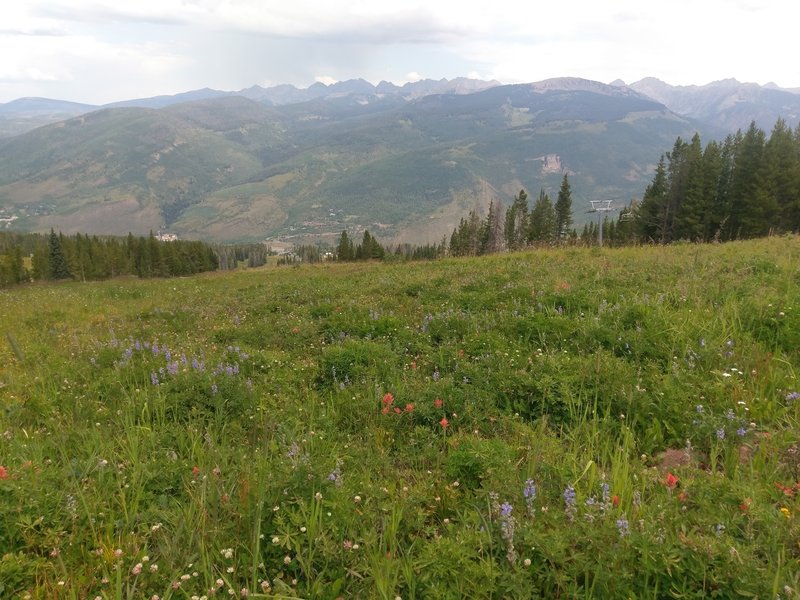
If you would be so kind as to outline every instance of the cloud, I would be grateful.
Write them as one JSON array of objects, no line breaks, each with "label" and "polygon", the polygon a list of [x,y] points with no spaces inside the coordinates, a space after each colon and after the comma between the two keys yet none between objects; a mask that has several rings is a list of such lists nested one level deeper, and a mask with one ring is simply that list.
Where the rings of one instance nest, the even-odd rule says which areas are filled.
[{"label": "cloud", "polygon": [[314,80],[319,83],[326,85],[331,85],[339,81],[333,77],[326,75],[314,76]]}]

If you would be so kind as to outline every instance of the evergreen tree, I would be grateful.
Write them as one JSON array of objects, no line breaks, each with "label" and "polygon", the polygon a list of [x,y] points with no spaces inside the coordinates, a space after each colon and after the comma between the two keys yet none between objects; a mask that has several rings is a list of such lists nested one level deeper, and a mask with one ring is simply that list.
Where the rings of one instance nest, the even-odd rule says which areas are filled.
[{"label": "evergreen tree", "polygon": [[572,207],[571,190],[567,175],[565,174],[562,181],[555,206],[556,220],[556,233],[559,240],[565,239],[568,234],[569,229],[573,222]]},{"label": "evergreen tree", "polygon": [[664,156],[662,156],[657,166],[653,181],[647,186],[640,206],[638,224],[639,231],[643,238],[661,243],[667,243],[667,218],[668,210],[666,165]]},{"label": "evergreen tree", "polygon": [[735,155],[730,192],[730,214],[732,234],[737,238],[748,238],[767,234],[773,225],[778,212],[776,200],[768,194],[767,187],[765,152],[765,133],[757,128],[755,122],[751,122],[749,129],[743,136]]},{"label": "evergreen tree", "polygon": [[546,192],[542,189],[534,205],[529,217],[528,237],[528,241],[532,243],[551,243],[556,239],[557,233],[557,216],[551,200]]},{"label": "evergreen tree", "polygon": [[767,177],[766,182],[770,205],[774,205],[778,213],[778,217],[773,226],[782,231],[791,231],[797,228],[797,222],[793,223],[792,215],[800,193],[797,174],[800,167],[800,154],[796,145],[793,133],[783,119],[778,119],[765,146],[766,173]]},{"label": "evergreen tree", "polygon": [[58,280],[61,279],[68,279],[72,277],[68,266],[63,247],[63,237],[55,234],[54,230],[51,229],[48,246],[48,273],[50,278]]},{"label": "evergreen tree", "polygon": [[354,253],[353,244],[346,231],[343,231],[337,246],[336,255],[337,260],[342,261],[350,261],[354,259]]},{"label": "evergreen tree", "polygon": [[516,250],[523,247],[527,236],[528,222],[528,214],[527,193],[522,189],[515,197],[512,205],[506,213],[504,232],[504,236],[507,248],[510,250]]},{"label": "evergreen tree", "polygon": [[675,190],[674,194],[678,199],[675,205],[673,238],[694,241],[702,240],[704,236],[704,219],[707,212],[706,199],[704,195],[703,156],[702,147],[699,134],[695,133],[689,145],[683,146],[680,150],[682,154],[680,167],[683,171],[680,177],[680,188]]}]

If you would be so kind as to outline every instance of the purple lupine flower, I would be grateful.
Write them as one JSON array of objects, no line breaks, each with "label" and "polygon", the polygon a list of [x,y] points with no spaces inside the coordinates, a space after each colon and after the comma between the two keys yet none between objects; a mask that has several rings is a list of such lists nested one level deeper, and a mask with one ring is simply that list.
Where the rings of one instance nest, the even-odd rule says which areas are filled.
[{"label": "purple lupine flower", "polygon": [[536,497],[537,492],[537,488],[535,484],[532,479],[528,479],[525,483],[525,488],[524,486],[523,494],[524,498],[528,499],[532,499]]},{"label": "purple lupine flower", "polygon": [[576,503],[576,493],[574,489],[570,484],[565,489],[563,493],[564,502],[567,507],[574,507]]},{"label": "purple lupine flower", "polygon": [[619,533],[620,537],[624,537],[629,535],[629,523],[624,514],[621,518],[617,519],[616,523]]},{"label": "purple lupine flower", "polygon": [[740,427],[736,432],[739,437],[743,437],[746,435],[747,431],[744,427]]},{"label": "purple lupine flower", "polygon": [[725,438],[725,428],[721,428],[716,431],[716,436],[718,440],[724,440]]},{"label": "purple lupine flower", "polygon": [[130,347],[125,350],[124,357],[125,361],[127,361],[131,359],[132,357],[133,351]]},{"label": "purple lupine flower", "polygon": [[788,393],[785,397],[786,401],[791,401],[800,399],[800,392],[794,391]]},{"label": "purple lupine flower", "polygon": [[151,349],[153,356],[157,356],[159,353],[159,347],[156,341],[152,345]]},{"label": "purple lupine flower", "polygon": [[216,383],[213,383],[211,386],[211,392],[214,396],[215,395],[218,393],[218,387]]},{"label": "purple lupine flower", "polygon": [[178,372],[178,363],[176,362],[169,362],[167,366],[167,372],[171,375],[175,376]]},{"label": "purple lupine flower", "polygon": [[601,485],[602,495],[602,502],[605,504],[609,502],[610,498],[610,486],[607,482],[603,482]]},{"label": "purple lupine flower", "polygon": [[170,361],[172,360],[172,356],[170,351],[165,347],[163,350],[164,350],[164,354],[165,360],[169,362]]},{"label": "purple lupine flower", "polygon": [[142,345],[140,341],[138,340],[137,339],[134,343],[134,347],[136,350],[137,351],[141,351],[142,349]]},{"label": "purple lupine flower", "polygon": [[500,513],[502,517],[508,517],[510,516],[513,509],[513,506],[507,502],[504,502],[500,507]]},{"label": "purple lupine flower", "polygon": [[152,385],[156,386],[160,384],[159,383],[158,374],[155,372],[151,372],[150,376]]}]

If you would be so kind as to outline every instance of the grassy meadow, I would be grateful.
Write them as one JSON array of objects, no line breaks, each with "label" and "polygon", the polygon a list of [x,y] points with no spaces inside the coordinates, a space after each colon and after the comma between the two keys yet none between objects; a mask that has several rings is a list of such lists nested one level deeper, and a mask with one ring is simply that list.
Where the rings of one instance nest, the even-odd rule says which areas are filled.
[{"label": "grassy meadow", "polygon": [[0,598],[92,599],[291,598],[439,599],[462,598],[793,598],[800,589],[800,239],[785,237],[719,245],[537,251],[426,263],[340,264],[258,269],[185,278],[34,285],[0,291]]}]

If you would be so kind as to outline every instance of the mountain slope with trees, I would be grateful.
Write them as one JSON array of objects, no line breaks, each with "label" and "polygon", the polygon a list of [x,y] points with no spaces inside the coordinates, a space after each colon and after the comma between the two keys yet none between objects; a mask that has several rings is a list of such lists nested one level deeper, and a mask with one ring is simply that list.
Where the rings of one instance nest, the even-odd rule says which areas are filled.
[{"label": "mountain slope with trees", "polygon": [[344,228],[355,235],[367,227],[385,240],[427,242],[452,231],[461,215],[473,208],[484,212],[493,202],[509,203],[519,189],[544,189],[553,198],[565,173],[584,195],[580,203],[597,196],[627,201],[642,194],[662,148],[677,136],[691,136],[697,125],[666,110],[664,106],[631,91],[584,80],[564,79],[525,85],[498,86],[470,94],[429,95],[410,101],[398,95],[354,93],[273,107],[239,97],[224,97],[172,105],[161,109],[131,108],[106,109],[20,135],[0,143],[0,217],[16,218],[13,226],[27,230],[126,234],[167,228],[179,235],[224,241],[256,240],[276,236],[337,238]]}]

